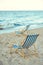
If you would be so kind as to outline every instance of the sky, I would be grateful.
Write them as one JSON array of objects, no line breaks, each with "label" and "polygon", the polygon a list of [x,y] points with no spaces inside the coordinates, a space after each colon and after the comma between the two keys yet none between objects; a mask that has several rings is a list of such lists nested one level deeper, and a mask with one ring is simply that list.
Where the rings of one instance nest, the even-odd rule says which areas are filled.
[{"label": "sky", "polygon": [[0,10],[43,10],[43,0],[0,0]]}]

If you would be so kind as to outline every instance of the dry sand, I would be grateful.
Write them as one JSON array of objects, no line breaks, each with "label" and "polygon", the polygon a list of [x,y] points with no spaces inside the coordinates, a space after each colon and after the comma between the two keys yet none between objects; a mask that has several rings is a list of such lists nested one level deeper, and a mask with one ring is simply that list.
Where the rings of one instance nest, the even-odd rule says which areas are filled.
[{"label": "dry sand", "polygon": [[[43,28],[38,28],[40,29],[36,29],[27,31],[23,34],[15,34],[15,32],[12,33],[0,34],[0,65],[43,65]],[[15,53],[15,49],[14,49],[11,47],[15,44],[21,44],[21,46],[24,42],[26,38],[26,36],[29,34],[39,34],[39,36],[36,41],[35,43],[37,50],[36,48],[36,52],[35,53],[34,49],[35,51],[34,46],[31,46],[27,51],[25,48],[24,52],[25,50],[26,57],[24,58],[17,53]],[[21,51],[20,49],[19,53]],[[26,55],[26,53],[27,53],[27,54]]]}]

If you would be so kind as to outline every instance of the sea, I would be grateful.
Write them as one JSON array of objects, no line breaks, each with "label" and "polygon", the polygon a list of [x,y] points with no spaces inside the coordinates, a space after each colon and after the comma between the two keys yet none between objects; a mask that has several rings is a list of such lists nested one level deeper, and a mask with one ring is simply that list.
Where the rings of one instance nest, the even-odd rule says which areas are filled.
[{"label": "sea", "polygon": [[7,33],[15,32],[19,32],[21,30],[25,30],[28,25],[28,29],[26,30],[30,30],[39,28],[43,27],[43,11],[0,11],[0,34]]}]

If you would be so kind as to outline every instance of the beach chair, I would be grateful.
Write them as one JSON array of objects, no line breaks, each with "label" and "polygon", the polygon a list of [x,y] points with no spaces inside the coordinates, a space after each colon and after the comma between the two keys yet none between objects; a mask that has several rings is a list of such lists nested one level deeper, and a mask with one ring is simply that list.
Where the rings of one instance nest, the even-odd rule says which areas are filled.
[{"label": "beach chair", "polygon": [[[22,56],[22,55],[25,56],[24,53],[23,49],[27,48],[25,49],[27,49],[33,45],[34,44],[35,44],[35,42],[37,38],[39,35],[40,34],[30,34],[32,35],[27,35],[26,39],[23,45],[22,46],[18,45],[17,47],[17,45],[13,45],[13,48],[16,48],[16,52],[18,48],[19,49],[22,49],[22,53],[18,53]],[[34,49],[36,50],[35,45],[34,45]]]}]

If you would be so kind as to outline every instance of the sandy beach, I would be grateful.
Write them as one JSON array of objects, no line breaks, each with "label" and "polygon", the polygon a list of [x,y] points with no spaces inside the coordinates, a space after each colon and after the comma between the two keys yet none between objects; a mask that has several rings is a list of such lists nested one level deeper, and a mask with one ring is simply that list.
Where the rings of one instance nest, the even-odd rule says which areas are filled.
[{"label": "sandy beach", "polygon": [[[0,65],[43,65],[43,28],[37,28],[39,29],[30,30],[23,33],[25,34],[17,34],[14,32],[10,33],[0,34]],[[26,57],[24,59],[19,53],[15,53],[15,49],[12,47],[14,44],[18,44],[23,45],[23,44],[25,40],[27,35],[29,35],[30,34],[39,34],[39,35],[35,43],[36,48],[36,52],[34,52],[34,46],[32,45],[28,50],[24,50],[26,54],[27,51]],[[19,52],[20,52],[20,51],[19,50]]]}]

